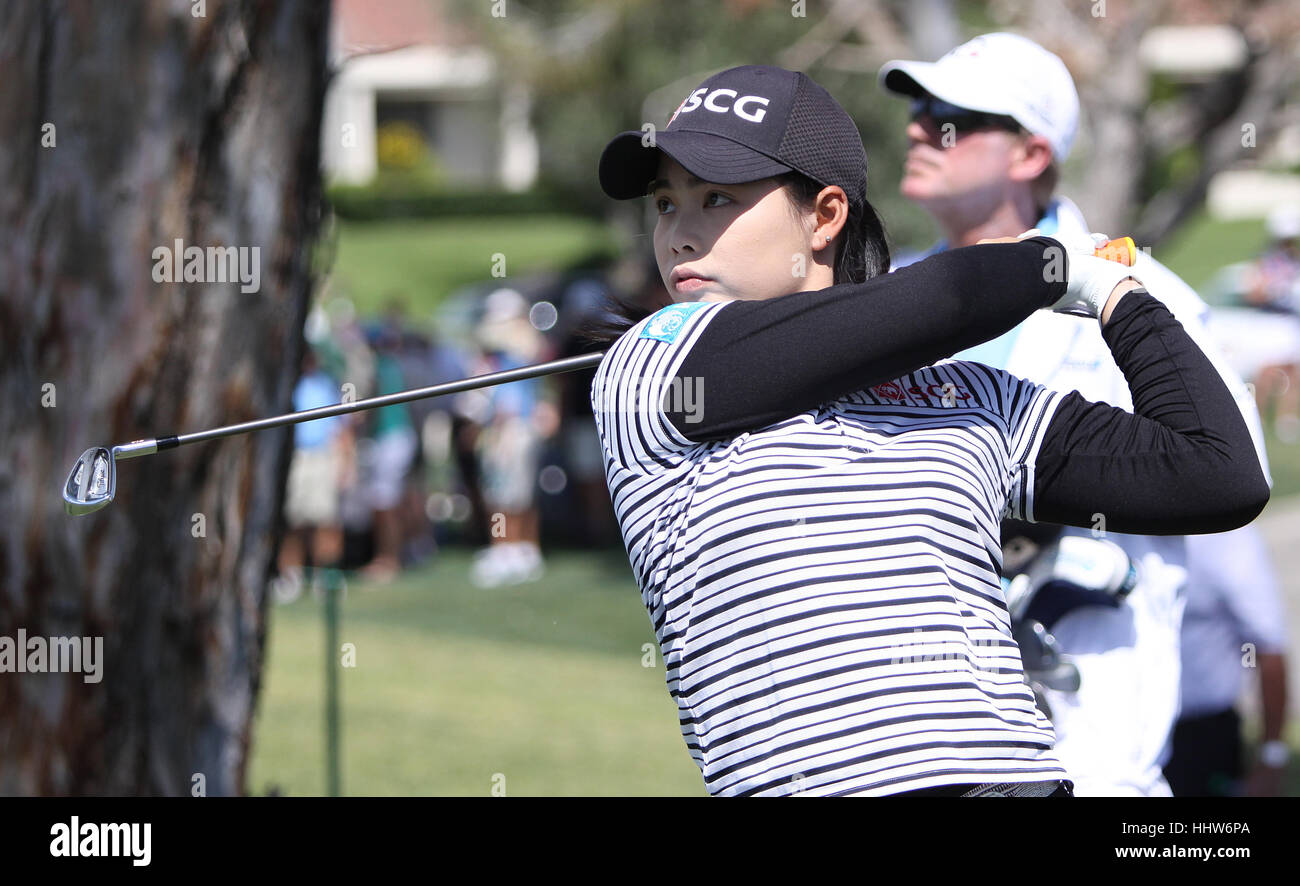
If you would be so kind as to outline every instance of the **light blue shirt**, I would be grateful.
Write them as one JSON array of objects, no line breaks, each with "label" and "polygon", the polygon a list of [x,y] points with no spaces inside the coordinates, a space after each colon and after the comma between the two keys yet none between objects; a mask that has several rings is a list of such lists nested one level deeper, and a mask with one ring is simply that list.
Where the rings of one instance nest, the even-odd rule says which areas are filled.
[{"label": "light blue shirt", "polygon": [[[301,378],[294,389],[293,402],[295,411],[299,411],[337,404],[339,400],[339,392],[331,378],[325,372],[317,370]],[[341,429],[341,419],[337,416],[299,423],[295,427],[295,449],[317,449],[329,445]]]}]

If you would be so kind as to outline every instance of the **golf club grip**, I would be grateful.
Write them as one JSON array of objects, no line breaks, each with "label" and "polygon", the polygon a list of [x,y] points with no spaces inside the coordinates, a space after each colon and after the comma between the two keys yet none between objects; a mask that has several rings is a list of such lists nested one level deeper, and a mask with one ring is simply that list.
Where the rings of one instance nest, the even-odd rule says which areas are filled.
[{"label": "golf club grip", "polygon": [[1129,267],[1133,266],[1136,260],[1137,251],[1134,240],[1130,237],[1125,236],[1108,240],[1094,249],[1094,256],[1100,258],[1116,262]]}]

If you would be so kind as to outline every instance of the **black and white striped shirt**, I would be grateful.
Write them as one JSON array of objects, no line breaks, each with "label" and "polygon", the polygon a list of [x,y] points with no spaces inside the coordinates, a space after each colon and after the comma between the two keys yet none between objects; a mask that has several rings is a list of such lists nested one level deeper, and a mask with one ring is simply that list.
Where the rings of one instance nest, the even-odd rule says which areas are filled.
[{"label": "black and white striped shirt", "polygon": [[[1053,733],[1025,685],[1000,586],[1002,517],[1086,525],[1095,509],[1105,509],[1114,531],[1214,531],[1257,515],[1268,495],[1248,431],[1218,375],[1168,312],[1141,290],[1124,297],[1103,334],[1133,387],[1135,414],[1060,393],[978,363],[940,359],[1010,328],[1060,292],[1045,283],[1029,240],[1023,246],[958,249],[867,283],[753,303],[677,303],[641,321],[612,344],[593,379],[592,402],[604,453],[607,481],[627,551],[663,655],[685,742],[714,795],[889,794],[943,785],[1056,780],[1067,776],[1052,751]],[[969,309],[978,287],[987,291],[979,312]],[[889,369],[910,362],[911,372],[891,376]]]},{"label": "black and white striped shirt", "polygon": [[[999,521],[1004,514],[1032,520],[1032,462],[1047,419],[1062,395],[980,364],[956,362],[930,367],[723,442],[692,443],[667,422],[653,379],[671,380],[684,356],[723,303],[671,307],[642,322],[614,345],[596,373],[593,402],[605,449],[608,483],[632,564],[665,659],[669,689],[678,703],[683,734],[712,794],[884,794],[948,783],[1055,779],[1066,776],[1052,752],[1053,733],[1025,684],[1000,589]],[[672,342],[643,334],[669,317],[683,321]],[[677,395],[685,402],[708,397],[706,389]]]}]

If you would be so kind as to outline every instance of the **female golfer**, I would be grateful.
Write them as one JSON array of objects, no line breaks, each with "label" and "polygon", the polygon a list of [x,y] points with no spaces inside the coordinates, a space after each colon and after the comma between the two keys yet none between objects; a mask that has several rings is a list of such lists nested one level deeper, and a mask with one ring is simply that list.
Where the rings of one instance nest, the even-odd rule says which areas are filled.
[{"label": "female golfer", "polygon": [[[842,108],[809,77],[777,68],[746,66],[716,74],[691,92],[653,142],[642,131],[620,134],[604,150],[599,169],[603,190],[620,200],[648,194],[659,212],[653,239],[660,272],[675,303],[636,323],[611,346],[593,381],[592,396],[611,494],[627,550],[661,649],[685,740],[711,793],[727,795],[840,794],[1071,795],[1068,776],[1052,752],[1053,733],[1026,686],[1000,586],[1001,517],[1149,534],[1223,531],[1248,523],[1265,506],[1269,492],[1240,412],[1212,366],[1172,316],[1117,264],[1066,253],[1057,241],[1039,237],[952,250],[891,274],[882,228],[866,197],[866,158],[857,129]],[[1000,334],[1044,307],[1085,311],[1103,324],[1103,335],[1130,384],[1136,414],[1057,392],[980,364],[943,358]]]}]

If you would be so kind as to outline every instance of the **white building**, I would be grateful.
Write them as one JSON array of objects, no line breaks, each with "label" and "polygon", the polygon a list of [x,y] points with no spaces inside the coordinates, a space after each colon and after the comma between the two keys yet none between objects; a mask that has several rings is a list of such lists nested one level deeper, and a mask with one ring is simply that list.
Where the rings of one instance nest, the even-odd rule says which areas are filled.
[{"label": "white building", "polygon": [[530,94],[525,83],[503,83],[492,53],[475,43],[470,34],[450,20],[441,0],[386,0],[382,4],[363,0],[333,0],[330,58],[334,74],[326,96],[322,134],[323,163],[327,181],[362,184],[370,180],[377,171],[376,135],[378,127],[391,120],[402,120],[417,127],[453,186],[498,186],[510,190],[525,190],[536,181],[539,149],[529,121]]}]

